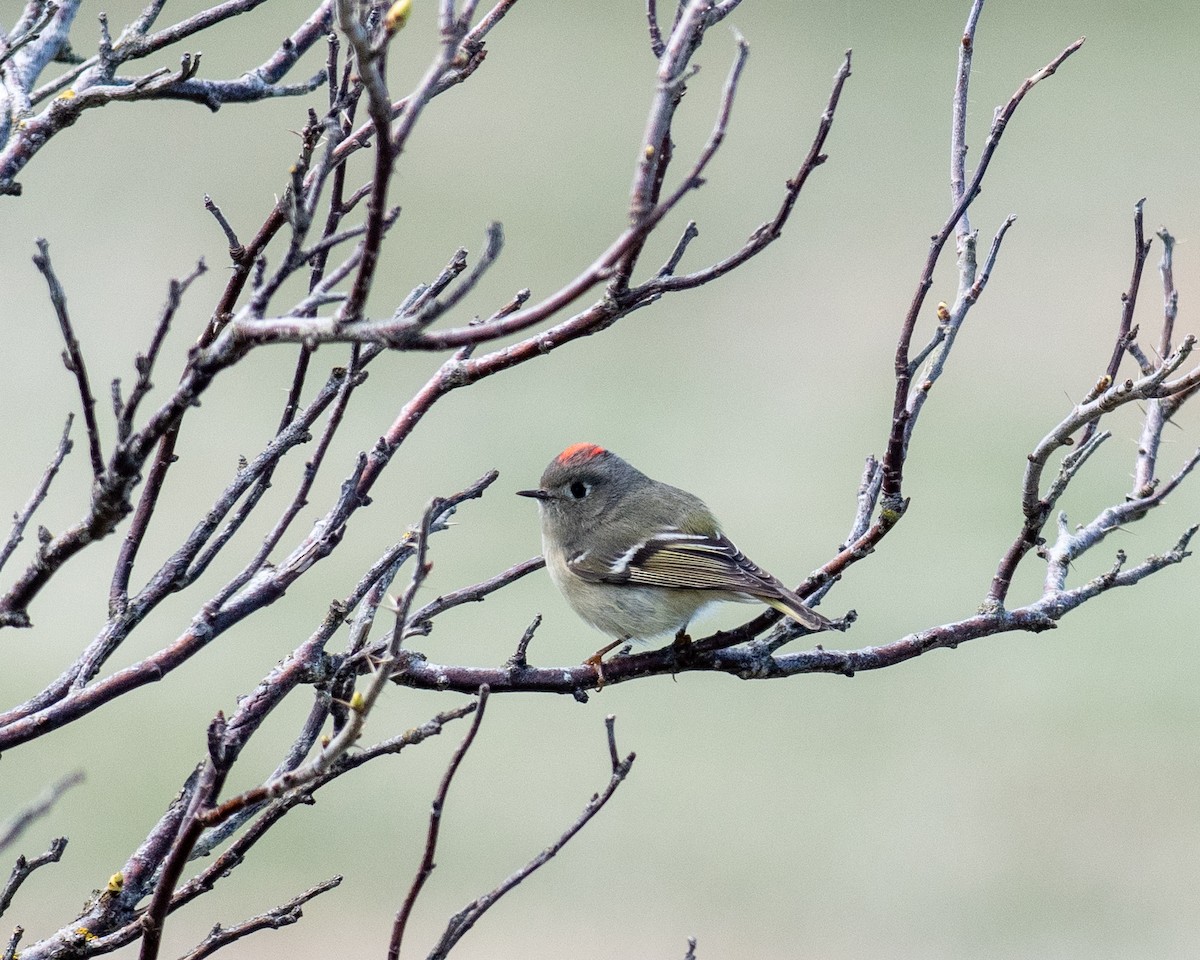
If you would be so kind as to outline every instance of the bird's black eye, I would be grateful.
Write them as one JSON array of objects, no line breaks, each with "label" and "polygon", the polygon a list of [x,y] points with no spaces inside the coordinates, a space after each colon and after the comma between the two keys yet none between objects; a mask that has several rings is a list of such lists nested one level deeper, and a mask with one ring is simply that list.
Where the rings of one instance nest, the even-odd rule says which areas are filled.
[{"label": "bird's black eye", "polygon": [[587,496],[590,490],[589,485],[582,481],[576,480],[570,484],[568,491],[573,499],[580,500]]}]

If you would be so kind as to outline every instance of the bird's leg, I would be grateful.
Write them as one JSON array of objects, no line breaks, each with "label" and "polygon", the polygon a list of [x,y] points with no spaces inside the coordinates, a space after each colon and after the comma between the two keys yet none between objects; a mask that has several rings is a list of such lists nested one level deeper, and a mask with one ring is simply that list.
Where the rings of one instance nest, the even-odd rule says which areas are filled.
[{"label": "bird's leg", "polygon": [[617,639],[603,647],[585,660],[585,664],[591,666],[596,670],[597,678],[597,690],[602,689],[605,683],[602,665],[603,657],[613,650],[628,642],[629,637]]},{"label": "bird's leg", "polygon": [[672,645],[672,652],[674,664],[673,675],[691,655],[692,640],[687,631],[686,623],[675,635]]}]

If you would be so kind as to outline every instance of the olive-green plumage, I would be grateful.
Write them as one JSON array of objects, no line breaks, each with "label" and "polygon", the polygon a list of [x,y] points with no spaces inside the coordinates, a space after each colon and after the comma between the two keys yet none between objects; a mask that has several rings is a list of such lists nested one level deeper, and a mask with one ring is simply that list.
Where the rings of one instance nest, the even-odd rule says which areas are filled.
[{"label": "olive-green plumage", "polygon": [[681,489],[653,480],[613,453],[591,444],[577,444],[564,450],[545,470],[538,489],[519,492],[539,500],[545,560],[551,577],[575,611],[587,622],[616,639],[647,639],[683,630],[702,608],[719,601],[763,602],[814,631],[828,630],[834,625],[809,607],[774,577],[751,562],[721,532],[716,518],[700,499]]}]

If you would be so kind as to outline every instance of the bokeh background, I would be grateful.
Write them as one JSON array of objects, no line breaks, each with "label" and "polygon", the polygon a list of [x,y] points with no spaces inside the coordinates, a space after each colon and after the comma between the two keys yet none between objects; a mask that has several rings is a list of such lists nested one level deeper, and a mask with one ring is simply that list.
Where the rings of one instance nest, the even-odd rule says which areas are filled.
[{"label": "bokeh background", "polygon": [[[498,696],[449,799],[437,868],[416,913],[406,952],[422,956],[450,915],[551,842],[609,776],[602,718],[615,712],[620,747],[639,753],[633,773],[607,809],[552,863],[491,911],[454,954],[460,958],[679,957],[692,934],[702,957],[943,958],[1194,956],[1200,933],[1200,789],[1196,568],[1188,564],[1089,604],[1048,634],[999,636],[873,674],[760,683],[697,674],[610,687],[584,705],[561,697]],[[688,217],[702,230],[684,262],[696,267],[736,247],[773,209],[808,144],[845,47],[855,62],[826,152],[782,241],[729,278],[637,313],[610,330],[445,399],[406,443],[337,554],[265,615],[228,634],[174,675],[0,760],[0,817],[77,767],[89,778],[23,837],[19,850],[34,855],[61,833],[72,838],[62,863],[35,874],[8,915],[33,940],[67,922],[140,841],[203,752],[205,725],[286,655],[429,500],[497,466],[501,480],[435,541],[430,594],[481,579],[540,549],[533,504],[513,498],[567,442],[590,439],[705,497],[750,556],[792,582],[825,560],[847,532],[864,456],[881,452],[890,414],[892,350],[930,237],[948,211],[949,107],[965,3],[745,3],[730,19],[752,48],[726,146],[644,263],[657,265]],[[972,613],[1019,522],[1018,485],[1028,450],[1095,381],[1107,360],[1129,271],[1133,203],[1147,196],[1147,225],[1176,233],[1181,334],[1195,330],[1197,191],[1200,8],[1188,2],[993,2],[980,23],[971,92],[972,160],[998,103],[1079,34],[1086,47],[1020,107],[971,216],[985,238],[1016,212],[999,265],[922,417],[908,466],[909,514],[876,554],[837,586],[822,610],[860,612],[847,644],[864,647]],[[226,278],[225,241],[200,201],[208,192],[248,237],[284,187],[307,103],[289,100],[211,113],[189,104],[116,105],[88,115],[44,149],[21,176],[26,195],[0,210],[0,326],[6,346],[0,507],[23,504],[76,400],[43,282],[29,261],[35,236],[48,237],[99,396],[147,341],[167,283],[205,256],[211,268],[189,294],[156,379],[169,385]],[[451,323],[493,309],[523,285],[541,296],[579,272],[620,228],[655,74],[640,3],[522,0],[489,41],[490,56],[475,78],[433,103],[399,166],[393,196],[403,207],[371,305],[384,314],[463,245],[477,252],[488,221],[504,222],[505,255]],[[317,806],[293,813],[227,882],[170,921],[163,955],[182,955],[216,922],[235,923],[336,872],[345,884],[306,907],[300,925],[245,940],[224,957],[371,955],[381,951],[423,843],[429,798],[462,727],[406,756],[374,764],[319,793]],[[290,377],[292,350],[272,347],[222,377],[190,420],[147,558],[162,557],[272,429]],[[0,637],[0,703],[20,702],[63,669],[102,623],[117,537],[77,559],[32,609],[36,628]],[[422,647],[436,661],[499,664],[537,611],[546,617],[530,654],[536,663],[577,663],[604,639],[577,622],[542,574],[444,618]],[[375,363],[295,536],[320,514],[359,449],[367,449],[440,358],[390,355]],[[275,1],[203,38],[205,75],[234,75],[269,55],[301,9]],[[734,44],[724,25],[710,33],[675,128],[681,171],[709,131]],[[1137,432],[1132,410],[1063,505],[1080,523],[1127,491]],[[1072,575],[1075,583],[1107,566],[1119,546],[1135,558],[1168,548],[1199,513],[1194,487],[1155,516],[1116,536]],[[117,668],[161,647],[258,541],[259,525],[192,592],[162,607],[110,665]],[[392,56],[397,92],[420,76],[435,46],[434,4],[420,1]],[[369,724],[372,740],[402,730],[461,698],[392,690]],[[89,481],[80,443],[37,520],[56,531],[81,515]],[[308,703],[283,708],[237,767],[234,788],[266,775]],[[1200,425],[1194,412],[1167,434],[1164,471],[1195,449]],[[1161,313],[1155,247],[1137,320],[1150,331]],[[87,2],[74,32],[76,50],[94,47],[96,3]],[[1015,604],[1037,596],[1041,573],[1034,557],[1011,595]],[[276,479],[276,504],[290,496],[304,451]],[[953,299],[950,256],[928,300]],[[105,6],[114,25],[128,21],[136,4]],[[749,611],[732,607],[710,622],[730,626]],[[168,4],[165,23],[203,5]],[[318,369],[342,362],[338,349],[322,349]]]}]

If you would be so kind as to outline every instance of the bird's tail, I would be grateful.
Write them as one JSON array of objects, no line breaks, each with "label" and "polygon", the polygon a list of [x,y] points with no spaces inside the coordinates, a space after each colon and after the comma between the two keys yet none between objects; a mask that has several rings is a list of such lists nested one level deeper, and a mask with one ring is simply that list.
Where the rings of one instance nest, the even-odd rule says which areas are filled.
[{"label": "bird's tail", "polygon": [[778,594],[761,598],[770,606],[797,622],[810,631],[819,632],[834,629],[835,625],[829,620],[806,605],[795,593],[780,586]]}]

